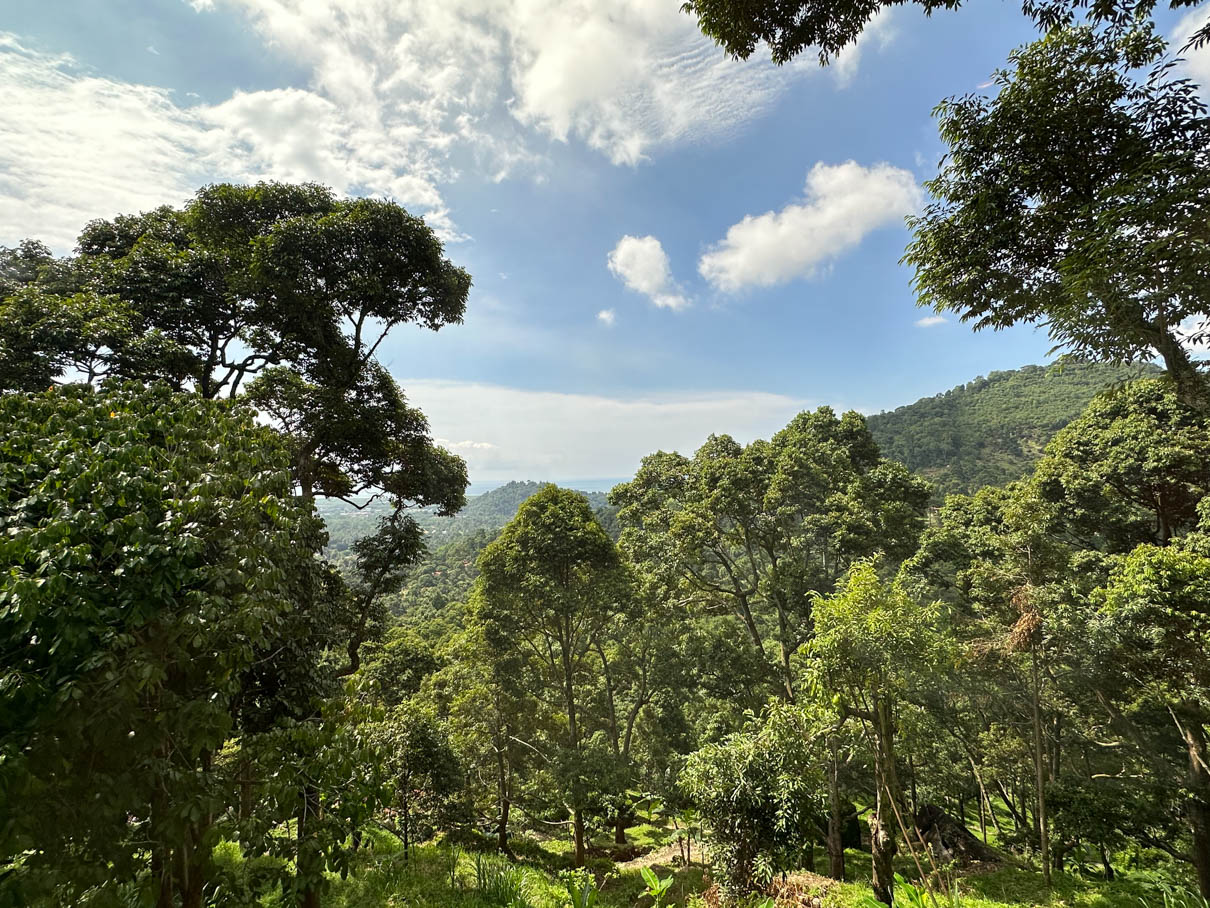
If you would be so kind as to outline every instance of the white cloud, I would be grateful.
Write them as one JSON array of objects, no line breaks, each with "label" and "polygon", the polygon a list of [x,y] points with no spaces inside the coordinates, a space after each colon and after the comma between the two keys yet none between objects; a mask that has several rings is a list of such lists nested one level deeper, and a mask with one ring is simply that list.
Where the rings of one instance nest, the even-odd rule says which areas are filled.
[{"label": "white cloud", "polygon": [[653,236],[637,237],[625,234],[608,256],[607,263],[610,271],[623,282],[627,288],[647,296],[656,306],[676,310],[686,308],[691,303],[672,278],[669,259],[659,240]]},{"label": "white cloud", "polygon": [[[1175,28],[1172,41],[1173,49],[1178,53],[1187,44],[1194,34],[1210,22],[1210,6],[1203,5],[1192,10],[1184,15]],[[1204,94],[1210,94],[1210,44],[1195,49],[1191,48],[1184,54],[1185,58],[1184,69],[1189,77],[1200,84]]]},{"label": "white cloud", "polygon": [[924,316],[913,323],[918,327],[926,328],[935,326],[946,323],[947,319],[943,316],[938,314]]},{"label": "white cloud", "polygon": [[606,326],[614,326],[616,319],[616,312],[612,309],[603,309],[597,313],[597,319]]},{"label": "white cloud", "polygon": [[451,451],[461,454],[472,452],[492,451],[497,449],[497,445],[487,442],[468,440],[456,442],[441,438],[434,438],[435,443]]},{"label": "white cloud", "polygon": [[914,176],[908,171],[883,162],[868,168],[851,161],[836,165],[816,163],[808,174],[803,200],[760,215],[749,215],[729,229],[725,238],[700,257],[699,273],[716,288],[730,293],[751,286],[770,286],[814,275],[819,267],[859,244],[868,233],[885,226],[900,223],[905,216],[919,207],[922,197]]},{"label": "white cloud", "polygon": [[442,166],[420,145],[406,155],[406,142],[392,144],[380,129],[348,119],[335,103],[313,92],[291,89],[236,94],[218,105],[181,106],[167,90],[103,78],[81,69],[70,56],[46,54],[23,46],[14,35],[0,34],[0,82],[7,90],[0,131],[0,243],[11,243],[25,236],[40,237],[61,252],[71,248],[81,227],[91,218],[134,212],[167,203],[180,203],[207,181],[268,179],[321,181],[342,193],[388,196],[421,213],[449,238],[455,234],[435,182],[442,177]]},{"label": "white cloud", "polygon": [[884,7],[870,20],[853,44],[841,51],[832,64],[833,71],[837,84],[841,87],[847,87],[856,77],[861,58],[868,48],[872,46],[882,50],[894,41],[896,33],[892,25],[893,11]]},{"label": "white cloud", "polygon": [[728,433],[745,442],[758,437],[766,437],[784,426],[796,413],[815,404],[783,395],[759,392],[671,393],[629,398],[525,390],[494,385],[461,382],[402,379],[409,401],[421,408],[430,421],[434,434],[446,438],[491,439],[489,448],[480,441],[455,450],[467,460],[472,480],[606,478],[630,476],[637,468],[642,457],[657,450],[677,450],[691,455],[711,433]]},{"label": "white cloud", "polygon": [[[534,162],[535,152],[527,136],[508,132],[502,119],[560,142],[576,138],[617,164],[633,165],[663,146],[728,134],[763,113],[795,80],[818,69],[807,53],[802,61],[779,68],[761,59],[743,63],[728,59],[672,1],[620,0],[606,4],[588,0],[299,0],[218,0],[218,5],[243,11],[267,40],[313,68],[315,89],[345,108],[355,106],[387,122],[400,119],[429,132],[477,146],[487,162],[505,172]],[[836,63],[836,78],[851,79],[859,52],[856,48]],[[878,17],[861,46],[886,43],[885,17]]]},{"label": "white cloud", "polygon": [[180,201],[205,180],[201,160],[208,152],[206,133],[192,113],[178,108],[167,91],[100,78],[79,70],[70,57],[44,54],[22,46],[13,35],[0,34],[0,84],[5,85],[5,101],[0,121],[0,243],[11,243],[29,235],[43,239],[62,252],[68,250],[86,220]]},{"label": "white cloud", "polygon": [[[206,181],[261,178],[322,180],[343,193],[390,196],[423,214],[449,239],[458,235],[440,189],[469,171],[493,181],[523,172],[541,181],[551,141],[580,141],[616,164],[633,165],[667,147],[728,136],[765,112],[791,85],[819,70],[809,56],[779,69],[762,60],[741,63],[728,59],[673,2],[622,0],[605,5],[587,0],[185,0],[199,15],[238,16],[259,34],[267,49],[308,72],[307,84],[235,94],[219,103],[205,106],[156,86],[124,82],[85,70],[71,59],[22,46],[14,36],[0,35],[0,81],[6,93],[0,133],[0,243],[37,234],[64,250],[87,219],[180,200]],[[833,70],[838,80],[850,79],[857,55],[842,57]]]}]

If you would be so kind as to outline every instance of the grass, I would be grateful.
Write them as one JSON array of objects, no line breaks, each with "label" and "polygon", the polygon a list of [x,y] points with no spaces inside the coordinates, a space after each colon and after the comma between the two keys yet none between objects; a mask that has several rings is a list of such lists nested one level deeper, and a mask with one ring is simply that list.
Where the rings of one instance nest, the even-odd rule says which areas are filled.
[{"label": "grass", "polygon": [[[559,873],[570,865],[570,845],[559,839],[541,840],[519,837],[513,841],[517,862],[483,851],[467,851],[432,843],[416,848],[406,860],[398,840],[383,830],[368,835],[345,879],[331,874],[323,905],[338,908],[565,908],[570,903]],[[1125,871],[1114,882],[1073,874],[1055,874],[1052,889],[1046,890],[1040,873],[1023,866],[1008,866],[989,872],[968,874],[957,881],[961,908],[1208,908],[1210,906],[1165,902],[1161,889],[1164,877],[1157,872]],[[646,889],[639,870],[623,870],[606,859],[599,857],[590,863],[601,889],[598,908],[635,908]],[[824,903],[827,908],[862,908],[869,898],[870,857],[867,852],[851,849],[845,853],[849,882],[832,886]],[[701,866],[673,870],[674,882],[664,905],[679,908],[702,903],[694,897],[705,887]],[[645,822],[627,831],[630,842],[655,848],[674,840],[676,831]],[[280,887],[274,886],[272,893],[250,901],[231,890],[229,899],[215,901],[216,906],[284,908]],[[896,862],[897,871],[910,880],[919,876],[909,855],[901,855]],[[242,862],[234,845],[223,850],[223,861],[234,871]],[[942,896],[938,908],[954,907]],[[247,873],[232,873],[231,879],[249,878]]]},{"label": "grass", "polygon": [[[464,853],[458,856],[454,887],[450,887],[451,848],[430,844],[414,849],[410,861],[405,861],[397,843],[387,834],[375,835],[374,846],[361,852],[347,879],[333,878],[324,904],[340,908],[509,908],[510,903],[521,908],[567,908],[566,891],[554,868],[563,863],[563,855],[550,853],[541,858],[534,852],[547,850],[531,840],[517,842],[518,864],[480,853]],[[639,870],[597,875],[602,887],[599,908],[632,908],[645,889]],[[703,887],[701,867],[678,870],[666,905],[681,908]]]}]

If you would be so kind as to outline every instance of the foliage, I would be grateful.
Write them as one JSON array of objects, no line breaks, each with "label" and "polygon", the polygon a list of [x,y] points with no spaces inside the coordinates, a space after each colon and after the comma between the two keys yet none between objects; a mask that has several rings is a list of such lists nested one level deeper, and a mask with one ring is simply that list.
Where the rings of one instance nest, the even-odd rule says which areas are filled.
[{"label": "foliage", "polygon": [[662,908],[664,898],[676,879],[671,875],[661,879],[650,867],[641,867],[641,874],[646,886],[646,893],[653,901],[653,908]]},{"label": "foliage", "polygon": [[754,719],[744,731],[702,748],[690,756],[681,779],[682,786],[697,807],[709,832],[714,873],[725,896],[733,901],[771,879],[774,873],[794,867],[801,849],[814,834],[812,823],[821,810],[819,794],[823,776],[821,758],[812,750],[821,746],[813,739],[819,735],[807,715],[798,708],[773,701],[759,720]]},{"label": "foliage", "polygon": [[1056,367],[1027,366],[1017,370],[994,372],[940,394],[897,409],[867,417],[867,426],[885,456],[901,462],[934,484],[934,500],[939,503],[950,493],[972,494],[983,486],[1000,485],[1027,476],[1054,434],[1080,415],[1098,392],[1157,370],[1147,365],[1123,367],[1100,363],[1065,362]]},{"label": "foliage", "polygon": [[524,870],[498,858],[476,853],[474,857],[475,883],[476,892],[482,900],[488,904],[502,908],[523,908],[526,891],[526,875]]},{"label": "foliage", "polygon": [[589,872],[581,869],[568,871],[561,876],[572,908],[596,908],[600,895],[600,890],[595,877]]},{"label": "foliage", "polygon": [[[773,0],[686,0],[681,9],[697,17],[699,28],[723,47],[728,54],[743,59],[749,58],[759,43],[767,44],[774,63],[785,64],[808,48],[817,49],[821,63],[826,63],[855,41],[874,17],[883,11],[902,4],[904,0],[803,0],[780,2]],[[1101,0],[1097,2],[1082,0],[1023,0],[1022,11],[1045,31],[1067,24],[1082,13],[1092,21],[1120,28],[1131,26],[1161,5],[1154,0]],[[927,15],[939,9],[957,9],[963,0],[913,0]],[[1197,0],[1169,0],[1168,6],[1174,9],[1197,4]],[[1204,29],[1193,40],[1203,45],[1210,37],[1210,32]]]},{"label": "foliage", "polygon": [[[213,838],[214,817],[224,806],[224,780],[216,757],[234,728],[233,712],[244,673],[285,623],[292,607],[291,582],[318,569],[312,555],[323,541],[308,505],[292,497],[286,449],[271,430],[256,426],[252,410],[153,387],[120,386],[101,391],[75,386],[37,395],[0,395],[0,417],[7,429],[0,443],[0,556],[0,646],[5,671],[0,689],[0,787],[9,806],[0,835],[4,887],[34,894],[43,882],[67,901],[83,888],[157,874],[186,894],[197,889]],[[182,867],[171,879],[174,856]]]},{"label": "foliage", "polygon": [[1010,70],[996,74],[996,96],[969,95],[944,101],[936,111],[948,150],[941,173],[926,185],[934,200],[911,224],[915,236],[904,260],[915,267],[919,304],[955,312],[978,328],[1000,328],[1019,323],[1044,323],[1056,343],[1084,356],[1119,363],[1162,357],[1183,403],[1204,411],[1210,407],[1210,393],[1187,349],[1181,323],[1193,322],[1195,335],[1208,315],[1205,224],[1210,197],[1210,118],[1194,84],[1173,75],[1170,62],[1156,63],[1143,81],[1134,72],[1159,54],[1163,43],[1141,30],[1122,37],[1085,27],[1059,31],[1012,54]]},{"label": "foliage", "polygon": [[[663,583],[706,610],[731,612],[758,656],[777,665],[775,684],[784,697],[794,699],[791,659],[810,635],[813,594],[829,592],[851,562],[879,551],[898,559],[910,554],[920,531],[928,489],[899,464],[882,459],[861,415],[852,412],[839,418],[826,406],[813,413],[801,413],[771,439],[742,446],[727,436],[711,436],[692,458],[664,451],[646,457],[633,482],[617,486],[610,495],[624,528],[620,542],[629,555]],[[775,657],[765,651],[769,635],[778,649]]]},{"label": "foliage", "polygon": [[522,670],[531,679],[531,688],[559,709],[567,732],[560,751],[550,759],[564,799],[572,812],[577,865],[584,864],[584,809],[593,785],[585,763],[587,726],[580,714],[585,700],[577,691],[587,667],[619,612],[628,607],[632,595],[630,580],[615,546],[596,519],[585,497],[548,484],[524,503],[515,517],[479,558],[480,576],[475,599],[475,619],[483,624],[487,646],[500,656],[520,655]]}]

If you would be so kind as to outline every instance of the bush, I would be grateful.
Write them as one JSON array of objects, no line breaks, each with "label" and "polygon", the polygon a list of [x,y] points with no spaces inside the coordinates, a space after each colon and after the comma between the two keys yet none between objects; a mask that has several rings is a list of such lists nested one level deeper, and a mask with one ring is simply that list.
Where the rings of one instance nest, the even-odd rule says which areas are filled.
[{"label": "bush", "polygon": [[772,705],[762,719],[717,744],[707,746],[690,756],[681,783],[700,811],[711,840],[715,874],[722,897],[731,904],[790,865],[793,859],[816,833],[815,820],[822,812],[818,794],[822,785],[822,769],[812,760],[812,749],[804,715],[788,704]]}]

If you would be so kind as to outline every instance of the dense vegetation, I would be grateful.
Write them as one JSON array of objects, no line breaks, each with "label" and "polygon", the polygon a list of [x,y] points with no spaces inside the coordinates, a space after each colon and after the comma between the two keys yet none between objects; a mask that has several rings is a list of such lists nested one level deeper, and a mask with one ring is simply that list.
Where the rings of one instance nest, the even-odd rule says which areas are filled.
[{"label": "dense vegetation", "polygon": [[1055,367],[1029,366],[1017,370],[994,372],[938,395],[866,419],[872,433],[885,455],[906,465],[933,483],[938,501],[951,492],[971,493],[986,485],[1001,485],[1027,475],[1053,434],[1077,417],[1098,392],[1159,371],[1146,364],[1130,366],[1072,362]]},{"label": "dense vegetation", "polygon": [[[461,321],[470,282],[426,225],[391,202],[339,199],[316,185],[209,186],[185,206],[90,223],[65,259],[28,240],[0,258],[0,906],[499,906],[976,905],[1200,906],[1210,897],[1210,388],[1190,347],[1209,313],[1210,117],[1188,82],[1173,77],[1152,30],[1132,17],[1152,4],[1090,5],[1090,25],[1061,29],[1014,54],[994,97],[964,96],[938,108],[948,155],[907,253],[922,301],[985,327],[1044,322],[1060,346],[1113,367],[1069,365],[1061,381],[1038,369],[999,375],[873,422],[825,407],[799,414],[767,440],[711,435],[692,453],[655,451],[602,502],[554,485],[512,484],[467,506],[465,464],[441,448],[374,353],[398,324],[438,328]],[[765,38],[787,60],[807,34],[828,52],[848,43],[880,4],[699,3],[688,6],[736,54]],[[958,486],[1008,478],[929,507],[933,489],[911,466]],[[1048,26],[1084,4],[1026,4]],[[1156,356],[1166,368],[1128,382],[1120,367]]]}]

